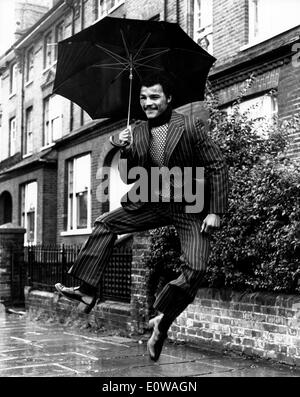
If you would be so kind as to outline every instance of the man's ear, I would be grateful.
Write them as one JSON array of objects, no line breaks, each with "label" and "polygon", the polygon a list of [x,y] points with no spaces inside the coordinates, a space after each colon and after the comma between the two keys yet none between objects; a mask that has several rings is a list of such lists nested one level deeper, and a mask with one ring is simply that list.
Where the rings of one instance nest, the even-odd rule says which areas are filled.
[{"label": "man's ear", "polygon": [[172,95],[169,95],[167,99],[167,103],[170,103],[172,100]]}]

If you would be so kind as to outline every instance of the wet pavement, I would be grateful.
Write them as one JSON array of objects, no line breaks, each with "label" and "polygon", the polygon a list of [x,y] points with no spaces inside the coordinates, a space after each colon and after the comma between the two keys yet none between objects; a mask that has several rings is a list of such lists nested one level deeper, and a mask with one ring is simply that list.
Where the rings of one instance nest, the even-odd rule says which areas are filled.
[{"label": "wet pavement", "polygon": [[258,360],[247,359],[243,357],[233,357],[195,347],[167,342],[159,361],[155,363],[148,358],[146,347],[146,337],[128,338],[109,331],[97,332],[54,323],[29,320],[25,314],[0,313],[0,377],[148,377],[152,378],[169,377],[300,377],[300,369]]}]

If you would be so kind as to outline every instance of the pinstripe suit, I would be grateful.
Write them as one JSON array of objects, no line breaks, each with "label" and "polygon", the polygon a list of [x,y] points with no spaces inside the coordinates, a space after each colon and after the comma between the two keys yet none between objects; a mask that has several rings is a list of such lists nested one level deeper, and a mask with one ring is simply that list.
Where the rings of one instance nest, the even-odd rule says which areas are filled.
[{"label": "pinstripe suit", "polygon": [[[177,317],[194,298],[206,267],[209,251],[209,235],[200,231],[202,221],[208,213],[222,214],[226,207],[228,189],[227,182],[227,170],[222,154],[214,142],[207,136],[204,123],[200,120],[172,112],[171,118],[169,122],[165,148],[164,165],[170,168],[175,166],[182,167],[205,167],[205,174],[209,189],[209,197],[202,212],[194,214],[186,213],[184,203],[170,203],[130,202],[130,194],[126,194],[121,201],[122,205],[119,209],[103,215],[96,219],[95,226],[91,235],[82,248],[77,260],[69,271],[71,275],[93,286],[97,286],[112,252],[117,235],[126,233],[137,232],[173,224],[177,230],[181,241],[182,257],[184,264],[180,277],[167,285],[159,295],[155,303],[155,308],[173,318]],[[131,147],[122,151],[120,161],[120,172],[122,179],[126,179],[127,183],[131,183],[122,172],[126,161],[128,170],[132,167],[137,166],[143,167],[149,170],[152,164],[149,158],[149,143],[151,136],[147,122],[143,122],[133,130],[133,143]]]}]

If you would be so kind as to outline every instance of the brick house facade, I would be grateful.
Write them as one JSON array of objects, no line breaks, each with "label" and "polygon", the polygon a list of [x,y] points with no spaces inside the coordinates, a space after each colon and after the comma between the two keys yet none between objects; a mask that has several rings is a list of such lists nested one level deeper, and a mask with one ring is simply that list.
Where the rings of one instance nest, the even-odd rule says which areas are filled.
[{"label": "brick house facade", "polygon": [[[61,97],[52,97],[52,91],[55,74],[56,56],[56,42],[90,26],[108,12],[112,16],[143,19],[153,18],[178,23],[187,33],[213,53],[217,60],[210,74],[210,81],[223,109],[229,107],[237,97],[245,80],[253,73],[257,78],[244,99],[251,101],[263,96],[273,90],[266,103],[266,110],[277,113],[281,120],[293,115],[300,110],[300,67],[294,61],[296,46],[299,41],[300,27],[290,18],[295,12],[292,0],[285,5],[286,18],[291,23],[281,27],[281,31],[259,34],[261,19],[255,19],[255,15],[265,17],[263,9],[253,7],[266,0],[207,0],[202,2],[193,0],[117,0],[113,1],[87,0],[62,0],[54,2],[45,14],[19,37],[13,46],[0,57],[1,91],[0,115],[1,119],[0,172],[0,222],[26,226],[28,241],[36,243],[82,243],[90,232],[94,221],[100,214],[112,208],[111,202],[102,202],[99,193],[101,167],[116,164],[117,153],[108,142],[108,137],[119,132],[125,125],[125,120],[93,120],[75,104]],[[204,111],[202,102],[181,108],[181,112],[193,112],[201,115]],[[289,153],[297,159],[300,155],[299,144],[300,136],[298,132]],[[111,198],[117,194],[113,187],[119,182],[114,172],[111,176]],[[82,165],[87,168],[85,184],[79,180]]]}]

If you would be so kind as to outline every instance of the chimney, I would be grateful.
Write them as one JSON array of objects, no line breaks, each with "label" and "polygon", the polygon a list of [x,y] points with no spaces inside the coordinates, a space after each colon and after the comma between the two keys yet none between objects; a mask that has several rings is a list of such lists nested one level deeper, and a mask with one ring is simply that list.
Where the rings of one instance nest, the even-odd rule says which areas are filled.
[{"label": "chimney", "polygon": [[53,0],[48,0],[41,5],[41,0],[15,0],[15,21],[16,25],[15,36],[15,40],[17,40],[32,26],[51,8],[53,4]]}]

